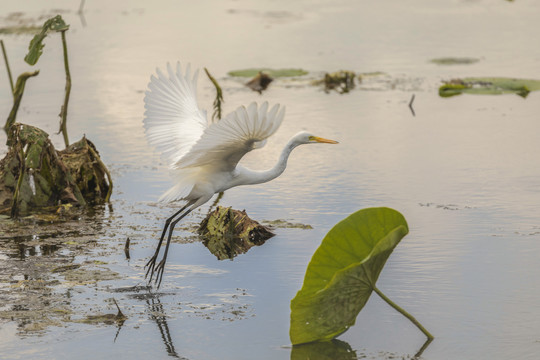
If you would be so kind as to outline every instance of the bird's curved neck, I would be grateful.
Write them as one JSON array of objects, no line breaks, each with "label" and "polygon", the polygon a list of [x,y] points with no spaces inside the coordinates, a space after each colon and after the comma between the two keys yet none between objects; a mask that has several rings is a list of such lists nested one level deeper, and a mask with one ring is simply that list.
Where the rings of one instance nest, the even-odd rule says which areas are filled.
[{"label": "bird's curved neck", "polygon": [[246,170],[249,174],[248,178],[243,180],[247,180],[242,184],[258,184],[270,181],[274,179],[282,174],[286,168],[288,159],[290,154],[295,147],[300,145],[293,140],[295,139],[291,139],[286,145],[283,149],[280,155],[278,162],[271,169],[263,171],[258,171]]}]

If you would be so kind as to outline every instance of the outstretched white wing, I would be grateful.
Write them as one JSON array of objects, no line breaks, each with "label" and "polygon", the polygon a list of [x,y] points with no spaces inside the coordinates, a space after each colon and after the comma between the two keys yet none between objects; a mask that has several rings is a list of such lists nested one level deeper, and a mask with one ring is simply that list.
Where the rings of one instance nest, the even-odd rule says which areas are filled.
[{"label": "outstretched white wing", "polygon": [[224,171],[232,171],[240,159],[249,151],[264,146],[266,139],[276,132],[284,118],[285,108],[275,104],[269,111],[267,101],[258,107],[256,103],[251,103],[247,108],[242,106],[219,121],[210,125],[190,151],[175,163],[173,169],[185,169],[195,167],[210,166],[219,168]]},{"label": "outstretched white wing", "polygon": [[167,75],[157,69],[157,77],[152,75],[145,98],[145,117],[143,121],[149,143],[162,153],[163,158],[171,167],[179,161],[194,145],[201,137],[208,124],[206,117],[206,113],[200,110],[197,104],[196,93],[198,70],[191,76],[190,65],[188,64],[185,74],[182,73],[181,66],[178,61],[175,74],[170,64],[167,64]]}]

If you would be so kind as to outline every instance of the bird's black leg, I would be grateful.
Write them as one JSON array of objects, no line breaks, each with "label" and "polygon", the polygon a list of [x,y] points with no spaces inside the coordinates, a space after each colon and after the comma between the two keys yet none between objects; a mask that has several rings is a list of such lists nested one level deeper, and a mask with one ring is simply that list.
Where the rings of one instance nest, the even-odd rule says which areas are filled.
[{"label": "bird's black leg", "polygon": [[150,277],[149,281],[151,281],[154,272],[154,268],[160,251],[161,246],[165,236],[167,230],[172,220],[186,209],[190,204],[191,203],[189,203],[184,206],[178,211],[166,220],[164,228],[160,238],[155,252],[151,259],[149,260],[145,266],[146,267],[148,268],[145,277],[146,278],[150,272]]},{"label": "bird's black leg", "polygon": [[[162,279],[165,265],[167,258],[169,247],[171,241],[173,230],[177,223],[181,220],[193,210],[193,208],[190,208],[177,219],[171,222],[169,232],[165,249],[164,254],[162,259],[155,268],[156,274],[155,284],[156,282],[159,289]],[[154,271],[154,269],[151,274],[150,279],[151,281]]]}]

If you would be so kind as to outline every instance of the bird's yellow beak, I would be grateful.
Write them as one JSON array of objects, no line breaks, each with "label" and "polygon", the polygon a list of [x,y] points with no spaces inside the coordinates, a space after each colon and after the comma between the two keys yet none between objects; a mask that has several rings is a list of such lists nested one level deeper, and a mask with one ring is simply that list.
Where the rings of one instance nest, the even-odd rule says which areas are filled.
[{"label": "bird's yellow beak", "polygon": [[338,141],[332,140],[327,139],[315,136],[310,136],[310,140],[316,142],[321,143],[336,144],[340,143]]}]

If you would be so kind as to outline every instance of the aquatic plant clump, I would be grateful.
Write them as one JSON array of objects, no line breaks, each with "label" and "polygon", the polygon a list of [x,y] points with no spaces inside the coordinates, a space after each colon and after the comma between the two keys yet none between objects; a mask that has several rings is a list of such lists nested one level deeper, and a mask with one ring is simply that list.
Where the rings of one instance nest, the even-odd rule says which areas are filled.
[{"label": "aquatic plant clump", "polygon": [[79,205],[86,205],[85,200],[71,175],[59,157],[46,132],[33,126],[14,123],[8,131],[8,142],[9,150],[5,157],[0,162],[0,213],[10,213],[13,218],[19,214],[25,214],[36,208],[51,207],[67,203]]},{"label": "aquatic plant clump", "polygon": [[57,212],[64,204],[83,206],[89,203],[100,203],[108,200],[112,189],[110,177],[93,144],[85,138],[74,144],[64,151],[57,152],[51,142],[47,133],[40,129],[29,125],[15,123],[10,128],[8,134],[8,142],[9,150],[5,157],[0,161],[0,214],[9,214],[13,217],[41,210]]},{"label": "aquatic plant clump", "polygon": [[109,172],[101,160],[98,152],[94,144],[84,136],[80,141],[72,144],[66,149],[58,152],[60,158],[69,170],[86,201],[90,203],[97,203],[108,202],[112,191],[112,182]]}]

